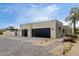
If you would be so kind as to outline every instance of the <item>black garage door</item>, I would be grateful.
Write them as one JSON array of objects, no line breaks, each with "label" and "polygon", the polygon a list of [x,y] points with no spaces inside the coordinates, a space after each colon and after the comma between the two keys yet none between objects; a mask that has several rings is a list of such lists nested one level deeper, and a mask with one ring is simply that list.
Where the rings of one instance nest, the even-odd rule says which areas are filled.
[{"label": "black garage door", "polygon": [[32,37],[44,37],[49,38],[50,36],[50,28],[40,28],[38,29],[32,29]]},{"label": "black garage door", "polygon": [[22,32],[22,36],[27,37],[27,29],[23,29]]}]

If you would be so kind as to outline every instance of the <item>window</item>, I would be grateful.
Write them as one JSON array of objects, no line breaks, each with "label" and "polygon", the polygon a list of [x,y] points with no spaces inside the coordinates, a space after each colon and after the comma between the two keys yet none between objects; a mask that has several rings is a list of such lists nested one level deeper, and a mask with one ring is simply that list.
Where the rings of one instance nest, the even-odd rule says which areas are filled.
[{"label": "window", "polygon": [[61,27],[58,28],[61,29]]},{"label": "window", "polygon": [[65,33],[65,30],[63,28],[63,33]]},{"label": "window", "polygon": [[53,32],[53,27],[52,30]]}]

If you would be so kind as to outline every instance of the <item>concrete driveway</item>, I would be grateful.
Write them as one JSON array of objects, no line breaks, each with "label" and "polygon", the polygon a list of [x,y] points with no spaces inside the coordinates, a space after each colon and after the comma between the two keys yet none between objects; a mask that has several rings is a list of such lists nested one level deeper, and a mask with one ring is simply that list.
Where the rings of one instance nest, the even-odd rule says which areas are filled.
[{"label": "concrete driveway", "polygon": [[55,46],[60,44],[60,42],[54,42],[54,44],[52,43],[53,44],[47,47],[38,46],[32,45],[32,42],[35,42],[39,40],[45,40],[49,38],[33,38],[19,37],[11,37],[3,36],[1,37],[0,38],[0,57],[1,55],[4,56],[49,56],[52,54],[48,53],[48,50],[54,48]]}]

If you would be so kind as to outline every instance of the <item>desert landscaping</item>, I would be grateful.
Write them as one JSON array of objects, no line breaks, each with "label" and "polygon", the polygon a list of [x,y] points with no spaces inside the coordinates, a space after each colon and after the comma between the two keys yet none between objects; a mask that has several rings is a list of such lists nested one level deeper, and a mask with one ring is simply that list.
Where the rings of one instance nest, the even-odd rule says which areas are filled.
[{"label": "desert landscaping", "polygon": [[13,3],[11,4],[0,4],[0,9],[1,7],[0,11],[1,15],[0,13],[0,56],[79,56],[79,50],[78,52],[79,44],[79,5],[77,4],[64,4],[60,3],[62,4],[57,4],[55,5],[51,3],[52,4],[40,4],[42,3],[38,4],[33,4],[29,3],[21,4],[22,3],[18,4]]}]

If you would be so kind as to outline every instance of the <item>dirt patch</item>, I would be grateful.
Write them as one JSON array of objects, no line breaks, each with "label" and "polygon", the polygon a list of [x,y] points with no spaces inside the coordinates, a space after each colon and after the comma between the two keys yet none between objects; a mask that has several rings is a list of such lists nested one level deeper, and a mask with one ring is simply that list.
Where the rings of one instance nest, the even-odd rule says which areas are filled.
[{"label": "dirt patch", "polygon": [[79,41],[78,41],[74,44],[73,45],[73,46],[71,50],[66,53],[67,56],[79,56]]},{"label": "dirt patch", "polygon": [[32,43],[32,45],[41,46],[47,46],[52,43],[56,41],[54,40],[49,39],[45,40],[41,40],[37,42]]},{"label": "dirt patch", "polygon": [[63,51],[63,48],[61,43],[60,45],[59,45],[53,49],[52,49],[49,51],[48,52],[52,55],[58,56],[62,56],[63,54],[62,55]]}]

